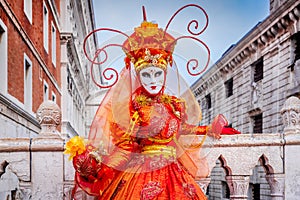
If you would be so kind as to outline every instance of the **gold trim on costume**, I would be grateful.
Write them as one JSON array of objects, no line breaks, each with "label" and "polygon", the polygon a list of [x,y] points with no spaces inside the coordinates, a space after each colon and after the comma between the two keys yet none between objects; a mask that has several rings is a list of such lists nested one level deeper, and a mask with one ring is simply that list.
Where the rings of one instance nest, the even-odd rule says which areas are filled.
[{"label": "gold trim on costume", "polygon": [[147,139],[153,142],[162,143],[168,143],[174,138],[171,137],[167,139],[160,139],[148,137],[150,138]]},{"label": "gold trim on costume", "polygon": [[171,146],[163,145],[149,145],[151,146],[146,146],[142,148],[142,154],[147,155],[151,157],[156,156],[162,156],[166,158],[175,157],[176,157],[176,151],[175,147]]}]

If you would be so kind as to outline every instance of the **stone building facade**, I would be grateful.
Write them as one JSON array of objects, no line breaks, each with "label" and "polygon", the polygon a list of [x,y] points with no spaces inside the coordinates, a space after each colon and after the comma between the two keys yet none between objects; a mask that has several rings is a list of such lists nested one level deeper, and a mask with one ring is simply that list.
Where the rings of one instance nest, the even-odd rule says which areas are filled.
[{"label": "stone building facade", "polygon": [[[289,97],[300,97],[300,0],[270,0],[270,14],[264,21],[260,22],[235,44],[231,46],[215,64],[197,81],[190,87],[202,108],[202,124],[209,124],[217,114],[222,113],[228,120],[231,126],[241,131],[243,135],[237,140],[232,140],[230,145],[235,146],[235,142],[241,141],[246,137],[252,141],[237,149],[238,155],[235,159],[240,168],[246,167],[245,171],[239,169],[237,174],[247,175],[237,178],[242,182],[234,187],[247,187],[244,191],[244,199],[283,199],[271,192],[275,187],[271,182],[285,185],[285,199],[300,199],[300,194],[287,190],[293,179],[287,176],[287,172],[299,178],[300,172],[294,169],[300,164],[296,161],[282,164],[282,160],[289,160],[285,150],[280,147],[275,150],[274,145],[286,142],[284,131],[284,120],[293,120],[299,124],[299,117],[294,118],[281,116],[284,104]],[[232,168],[227,168],[229,158],[235,155],[219,152],[216,164],[210,177],[210,183],[207,191],[211,199],[240,199],[241,196],[233,198],[231,194],[232,190],[229,179]],[[248,169],[243,151],[251,151],[248,156],[252,157],[255,153],[260,158],[256,160],[257,164]],[[265,147],[264,151],[258,147],[262,141],[257,141],[263,138]],[[278,177],[278,181],[274,179],[270,180],[270,173]],[[277,160],[278,164],[269,165],[271,160]],[[299,143],[295,143],[295,149],[299,149]],[[266,148],[273,149],[271,154]],[[281,158],[277,157],[277,153],[281,153]],[[258,152],[252,147],[257,147]],[[295,185],[299,184],[296,180]]]},{"label": "stone building facade", "polygon": [[[5,0],[0,0],[0,58],[1,62],[0,73],[1,84],[0,89],[0,104],[1,108],[0,113],[0,137],[30,137],[28,138],[36,137],[40,131],[40,127],[36,119],[36,113],[39,106],[44,101],[51,100],[57,103],[62,109],[62,124],[59,129],[65,137],[76,135],[85,135],[87,131],[86,127],[91,122],[86,122],[86,118],[90,119],[89,114],[93,115],[89,106],[86,106],[86,100],[96,92],[96,89],[90,78],[90,64],[84,55],[83,48],[84,37],[90,32],[95,29],[93,1],[57,0],[46,0],[42,1],[32,0],[17,1]],[[87,41],[87,52],[94,52],[97,47],[97,43],[96,36]],[[94,70],[95,75],[99,80],[100,74],[99,68]]]},{"label": "stone building facade", "polygon": [[0,66],[0,104],[1,108],[0,113],[0,137],[35,137],[40,131],[39,124],[35,118],[35,114],[40,104],[45,100],[51,99],[55,101],[60,105],[62,92],[61,88],[60,47],[60,41],[59,34],[60,26],[59,22],[60,8],[59,1],[38,1],[32,0],[24,1],[0,0],[0,58],[1,62]]},{"label": "stone building facade", "polygon": [[[61,46],[62,56],[61,60],[62,88],[62,101],[61,105],[62,113],[62,123],[61,132],[64,137],[71,137],[77,135],[87,136],[92,116],[94,116],[95,108],[88,103],[89,100],[94,98],[95,93],[99,93],[99,89],[92,81],[90,71],[90,63],[84,54],[83,41],[84,43],[85,36],[95,29],[94,8],[91,0],[87,1],[83,0],[60,0],[61,10],[62,10],[61,17]],[[98,43],[96,36],[94,34],[87,42],[87,53],[97,52],[96,51]],[[93,72],[97,82],[101,82],[101,73],[100,68],[94,68]],[[98,98],[102,99],[103,93]]]},{"label": "stone building facade", "polygon": [[225,115],[233,127],[239,129],[243,134],[264,133],[271,133],[282,132],[283,128],[282,120],[280,120],[280,111],[286,99],[290,96],[300,96],[300,39],[299,0],[284,1],[280,0],[272,0],[270,3],[270,15],[263,21],[259,23],[251,30],[239,41],[230,47],[216,63],[197,81],[191,87],[196,98],[202,107],[203,117],[202,124],[209,124],[216,114],[221,113]]}]

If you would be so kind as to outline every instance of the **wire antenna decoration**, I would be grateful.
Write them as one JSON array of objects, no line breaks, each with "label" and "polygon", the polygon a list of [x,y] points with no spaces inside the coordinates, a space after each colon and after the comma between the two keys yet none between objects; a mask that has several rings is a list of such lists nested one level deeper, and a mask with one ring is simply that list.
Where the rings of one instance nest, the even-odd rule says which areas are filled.
[{"label": "wire antenna decoration", "polygon": [[[106,81],[112,81],[107,86],[97,82],[93,72],[94,66],[97,65],[100,67],[108,60],[108,56],[107,48],[112,47],[120,47],[125,52],[129,52],[128,45],[128,41],[127,43],[127,47],[124,45],[129,38],[131,37],[122,31],[110,28],[100,28],[94,30],[88,34],[85,38],[83,43],[84,53],[86,57],[91,63],[91,67],[90,71],[92,80],[98,87],[103,88],[109,88],[113,86],[117,83],[119,78],[119,74],[117,70],[112,67],[108,67],[103,70],[101,74]],[[200,35],[207,29],[209,20],[206,12],[201,6],[194,4],[189,4],[182,7],[176,11],[170,19],[163,31],[163,37],[171,36],[167,32],[170,25],[178,14],[187,8],[192,7],[196,8],[203,13],[204,17],[204,26],[200,27],[198,20],[194,19],[190,20],[186,28],[190,35],[186,35],[180,36],[174,39],[166,48],[167,50],[174,49],[175,44],[180,40],[188,39],[194,41],[203,46],[207,53],[207,58],[205,63],[203,67],[199,66],[199,59],[195,58],[189,59],[186,64],[186,69],[190,76],[196,76],[202,74],[207,68],[209,64],[210,60],[210,50],[206,43],[196,37]],[[124,41],[125,43],[121,44],[113,43],[106,45],[96,50],[93,55],[89,55],[87,51],[87,42],[90,37],[95,34],[104,31],[112,32],[124,36]],[[143,14],[143,18],[144,22],[147,22],[146,11],[144,5],[142,8]],[[105,56],[99,62],[98,60],[100,54]],[[130,71],[131,65],[126,65],[126,69],[127,67]],[[192,26],[195,29],[192,32]],[[131,48],[130,43],[129,44],[129,48]],[[176,52],[176,48],[174,51]]]}]

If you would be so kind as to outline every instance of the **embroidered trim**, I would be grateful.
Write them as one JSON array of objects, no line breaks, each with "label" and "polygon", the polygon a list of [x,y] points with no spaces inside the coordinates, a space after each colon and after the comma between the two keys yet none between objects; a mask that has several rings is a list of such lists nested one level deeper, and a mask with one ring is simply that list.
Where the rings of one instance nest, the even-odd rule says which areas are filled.
[{"label": "embroidered trim", "polygon": [[141,200],[151,200],[158,196],[163,190],[161,187],[161,186],[160,182],[151,181],[149,182],[145,185],[144,186],[141,192]]},{"label": "embroidered trim", "polygon": [[187,197],[192,199],[193,198],[195,197],[196,193],[196,189],[194,185],[186,183],[183,183],[182,187],[183,186],[184,193]]}]

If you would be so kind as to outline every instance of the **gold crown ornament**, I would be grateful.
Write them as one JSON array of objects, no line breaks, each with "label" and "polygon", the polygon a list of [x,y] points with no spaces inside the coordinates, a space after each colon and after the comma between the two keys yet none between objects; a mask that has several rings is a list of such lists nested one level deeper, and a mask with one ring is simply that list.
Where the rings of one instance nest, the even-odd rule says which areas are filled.
[{"label": "gold crown ornament", "polygon": [[175,39],[169,34],[165,32],[160,28],[158,28],[158,24],[151,22],[143,21],[140,26],[135,28],[133,34],[129,36],[127,40],[123,44],[123,49],[126,55],[125,62],[128,68],[132,62],[137,72],[138,72],[142,69],[149,66],[154,66],[162,68],[164,70],[166,70],[168,64],[172,65],[172,54],[174,50],[175,44]]}]

